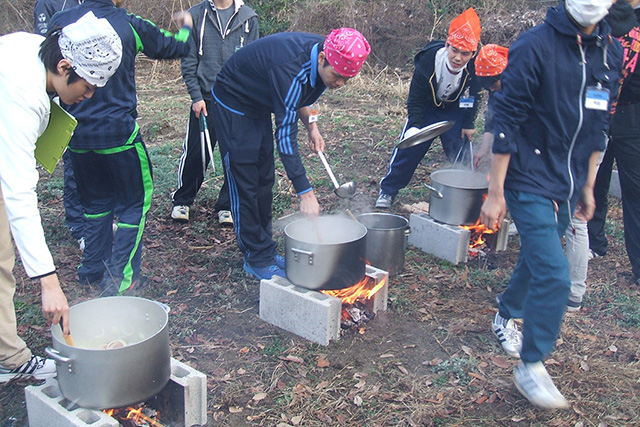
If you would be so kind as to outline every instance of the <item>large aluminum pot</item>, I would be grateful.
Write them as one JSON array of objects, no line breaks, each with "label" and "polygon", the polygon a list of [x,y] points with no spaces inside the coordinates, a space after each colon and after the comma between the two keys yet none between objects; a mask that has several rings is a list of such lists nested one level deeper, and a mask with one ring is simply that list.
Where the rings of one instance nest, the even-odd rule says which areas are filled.
[{"label": "large aluminum pot", "polygon": [[295,221],[287,225],[284,230],[285,236],[285,246],[286,274],[290,282],[296,285],[310,289],[319,289],[332,290],[345,288],[353,285],[365,278],[366,258],[366,240],[367,230],[365,226],[354,220],[335,216],[323,216],[315,218],[306,218]]},{"label": "large aluminum pot", "polygon": [[455,225],[474,225],[480,216],[481,208],[488,189],[488,182],[486,173],[455,169],[445,169],[430,173],[431,181],[429,203],[429,215],[436,220],[445,223]]},{"label": "large aluminum pot", "polygon": [[366,254],[368,262],[373,266],[386,271],[390,274],[395,274],[402,270],[404,264],[407,239],[410,232],[408,220],[402,216],[388,213],[365,213],[357,216],[357,220],[367,228],[366,245]]},{"label": "large aluminum pot", "polygon": [[69,321],[74,343],[73,347],[66,344],[59,325],[52,325],[53,348],[47,348],[45,352],[57,362],[57,379],[63,396],[72,404],[93,409],[120,408],[144,401],[159,393],[169,381],[171,372],[168,330],[168,307],[155,301],[134,297],[116,296],[87,301],[70,307]]}]

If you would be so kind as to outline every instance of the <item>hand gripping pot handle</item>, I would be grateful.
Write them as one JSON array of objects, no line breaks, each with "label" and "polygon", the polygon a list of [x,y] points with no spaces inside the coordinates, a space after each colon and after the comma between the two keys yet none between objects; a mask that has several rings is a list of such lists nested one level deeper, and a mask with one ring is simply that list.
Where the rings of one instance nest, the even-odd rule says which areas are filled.
[{"label": "hand gripping pot handle", "polygon": [[59,364],[58,367],[60,367],[65,364],[69,373],[72,374],[74,373],[74,359],[69,358],[61,355],[58,351],[50,347],[45,348],[45,353]]}]

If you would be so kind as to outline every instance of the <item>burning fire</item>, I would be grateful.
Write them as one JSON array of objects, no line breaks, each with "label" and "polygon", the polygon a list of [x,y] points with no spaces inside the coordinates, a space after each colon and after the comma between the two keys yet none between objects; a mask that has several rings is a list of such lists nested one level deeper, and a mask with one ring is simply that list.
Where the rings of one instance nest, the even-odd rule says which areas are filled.
[{"label": "burning fire", "polygon": [[[159,427],[165,427],[155,419],[144,414],[143,411],[147,408],[144,406],[137,407],[131,407],[116,409],[105,409],[103,412],[112,417],[116,419],[123,420],[130,420],[137,424],[136,425],[140,424],[145,425]],[[156,413],[156,419],[159,415],[159,413]]]},{"label": "burning fire", "polygon": [[489,229],[482,224],[480,218],[478,218],[477,222],[470,226],[460,226],[460,227],[470,231],[469,248],[476,248],[480,247],[486,243],[484,236],[490,234],[495,234],[494,230]]},{"label": "burning fire", "polygon": [[361,281],[350,287],[336,290],[322,290],[323,293],[341,299],[343,304],[353,304],[358,300],[365,300],[369,299],[375,295],[377,291],[384,287],[386,283],[386,277],[377,284],[375,284],[375,280],[366,275]]}]

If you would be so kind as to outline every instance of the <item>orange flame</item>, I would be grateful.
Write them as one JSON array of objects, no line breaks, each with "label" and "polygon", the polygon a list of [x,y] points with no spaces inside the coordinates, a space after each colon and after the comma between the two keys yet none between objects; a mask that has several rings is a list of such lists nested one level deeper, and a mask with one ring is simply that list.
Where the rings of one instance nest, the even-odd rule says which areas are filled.
[{"label": "orange flame", "polygon": [[476,223],[470,226],[460,226],[460,227],[470,231],[469,248],[476,248],[482,246],[485,242],[484,236],[488,234],[494,234],[495,231],[487,227],[481,223],[480,217],[476,222]]},{"label": "orange flame", "polygon": [[[150,426],[160,427],[164,427],[163,425],[154,419],[151,418],[142,413],[144,406],[138,408],[132,407],[128,407],[121,410],[115,409],[106,409],[102,411],[112,417],[117,418],[119,417],[124,420],[131,420],[136,423],[145,422]],[[124,416],[124,411],[128,411],[126,416]],[[122,411],[122,414],[119,413]]]},{"label": "orange flame", "polygon": [[386,282],[386,277],[382,279],[379,283],[375,284],[375,280],[366,275],[361,281],[350,287],[336,290],[322,290],[323,293],[341,299],[343,304],[353,304],[358,300],[367,300],[373,297],[379,290],[385,286]]}]

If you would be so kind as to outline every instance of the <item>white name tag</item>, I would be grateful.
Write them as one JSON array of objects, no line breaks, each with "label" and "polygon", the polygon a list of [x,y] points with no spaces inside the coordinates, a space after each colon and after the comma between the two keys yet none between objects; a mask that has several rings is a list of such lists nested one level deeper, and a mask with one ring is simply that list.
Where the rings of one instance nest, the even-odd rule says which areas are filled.
[{"label": "white name tag", "polygon": [[585,104],[585,108],[595,110],[608,111],[609,91],[605,89],[593,87],[587,87],[586,93]]},{"label": "white name tag", "polygon": [[474,104],[474,97],[461,97],[460,99],[459,108],[473,108]]}]

